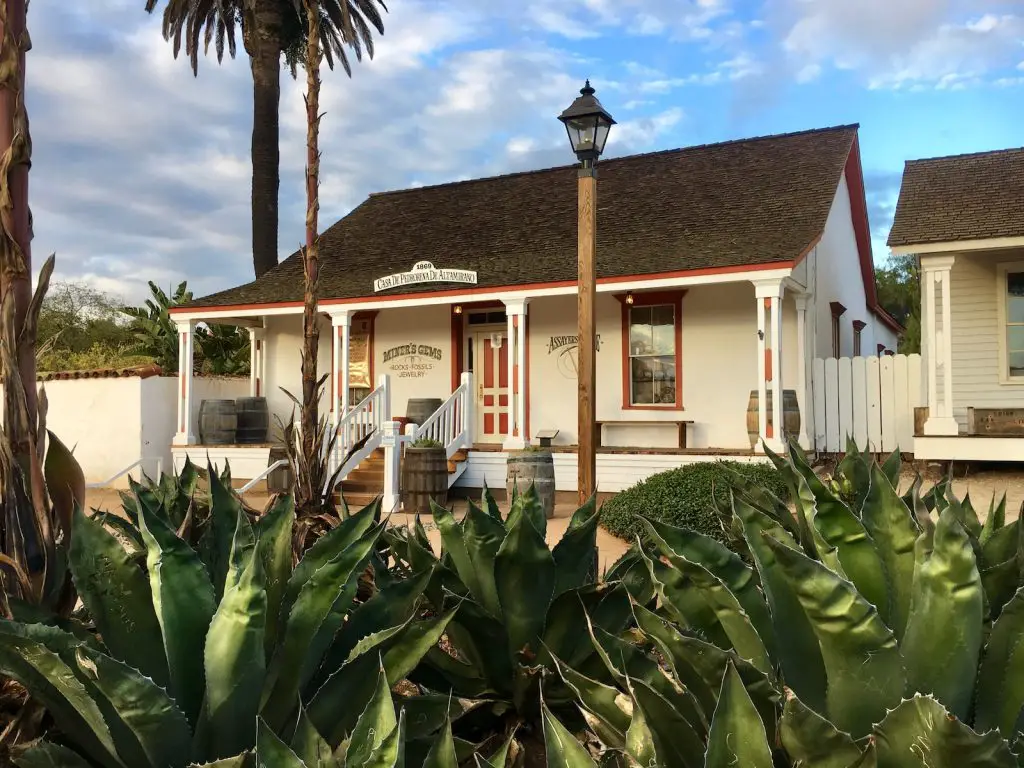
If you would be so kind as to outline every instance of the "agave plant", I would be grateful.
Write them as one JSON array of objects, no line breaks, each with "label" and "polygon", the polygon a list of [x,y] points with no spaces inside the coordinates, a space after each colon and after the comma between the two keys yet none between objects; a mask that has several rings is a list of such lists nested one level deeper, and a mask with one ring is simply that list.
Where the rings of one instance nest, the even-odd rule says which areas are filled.
[{"label": "agave plant", "polygon": [[[1024,624],[1024,590],[1019,589],[1024,555],[1019,521],[1005,525],[1005,503],[993,504],[983,526],[967,500],[956,499],[946,482],[922,496],[918,482],[901,498],[892,479],[899,465],[890,460],[884,469],[858,453],[849,455],[832,487],[817,477],[797,447],[790,446],[788,458],[772,457],[792,487],[796,514],[735,487],[731,506],[754,566],[711,538],[656,522],[646,523],[656,558],[641,552],[657,595],[650,611],[643,595],[633,606],[638,628],[629,642],[592,633],[610,670],[618,672],[615,687],[581,679],[568,667],[561,669],[566,683],[575,680],[589,721],[610,754],[619,751],[644,764],[692,766],[799,766],[810,768],[977,766],[1018,767],[1021,735],[1019,721],[1024,703],[1024,657],[1016,649]],[[629,661],[642,646],[656,649],[671,671],[669,683],[630,672]],[[672,718],[664,704],[677,697]]]},{"label": "agave plant", "polygon": [[[545,701],[551,710],[583,727],[576,703],[578,695],[556,675],[559,661],[584,671],[603,665],[597,650],[587,641],[588,622],[596,630],[618,635],[632,619],[628,593],[620,582],[598,582],[596,571],[596,532],[598,516],[594,499],[575,512],[561,540],[551,549],[545,542],[547,520],[533,488],[514,499],[506,518],[485,489],[483,508],[471,502],[461,522],[443,507],[433,505],[433,517],[443,541],[440,556],[434,553],[418,518],[412,529],[398,529],[388,535],[399,567],[414,572],[434,571],[425,593],[435,614],[458,609],[446,628],[445,646],[431,648],[409,676],[424,696],[451,695],[453,726],[457,745],[477,745],[486,752],[508,742],[510,759],[521,753],[544,756],[540,687],[544,680]],[[430,743],[411,735],[409,752],[425,751]]]},{"label": "agave plant", "polygon": [[334,750],[355,736],[360,713],[373,696],[381,664],[390,682],[401,680],[440,637],[454,612],[421,618],[419,600],[428,578],[394,583],[357,608],[353,602],[358,582],[386,525],[373,504],[322,536],[292,568],[291,535],[295,514],[291,497],[285,496],[253,524],[239,502],[211,468],[210,546],[194,548],[177,534],[153,494],[136,497],[136,517],[146,557],[134,557],[99,521],[75,511],[67,563],[96,633],[85,633],[21,621],[0,621],[0,672],[20,682],[51,714],[60,736],[52,743],[43,741],[20,757],[20,766],[63,765],[170,768],[203,761],[225,760],[236,765],[257,745],[258,733],[272,732],[290,740],[310,722]]}]

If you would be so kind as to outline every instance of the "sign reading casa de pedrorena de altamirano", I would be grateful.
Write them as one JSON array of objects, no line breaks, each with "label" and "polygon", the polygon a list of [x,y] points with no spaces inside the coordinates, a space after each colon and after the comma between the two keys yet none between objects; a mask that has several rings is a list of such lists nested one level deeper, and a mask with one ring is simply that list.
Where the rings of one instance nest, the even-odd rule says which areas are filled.
[{"label": "sign reading casa de pedrorena de altamirano", "polygon": [[374,281],[374,288],[375,292],[412,284],[445,282],[454,283],[477,284],[477,273],[473,271],[456,269],[438,269],[430,261],[419,261],[413,267],[411,271],[394,274],[379,278]]}]

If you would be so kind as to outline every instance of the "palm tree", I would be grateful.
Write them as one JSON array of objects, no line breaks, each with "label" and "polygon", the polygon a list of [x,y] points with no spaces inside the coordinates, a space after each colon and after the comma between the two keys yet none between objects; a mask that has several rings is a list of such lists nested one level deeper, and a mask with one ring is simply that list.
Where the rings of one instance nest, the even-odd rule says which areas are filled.
[{"label": "palm tree", "polygon": [[[233,59],[236,53],[235,28],[240,28],[245,51],[249,55],[253,82],[252,181],[252,243],[255,274],[258,278],[277,264],[278,230],[280,69],[283,55],[295,77],[297,66],[306,61],[308,25],[306,4],[295,0],[167,0],[163,15],[163,36],[172,41],[175,58],[181,52],[182,43],[196,75],[200,51],[207,53],[212,42],[219,62],[223,60],[225,47]],[[373,58],[373,30],[383,35],[383,22],[380,9],[387,10],[384,0],[323,0],[316,4],[321,48],[329,66],[333,69],[336,60],[351,78],[349,48],[360,61],[364,51]],[[146,11],[153,13],[160,0],[146,0]]]}]

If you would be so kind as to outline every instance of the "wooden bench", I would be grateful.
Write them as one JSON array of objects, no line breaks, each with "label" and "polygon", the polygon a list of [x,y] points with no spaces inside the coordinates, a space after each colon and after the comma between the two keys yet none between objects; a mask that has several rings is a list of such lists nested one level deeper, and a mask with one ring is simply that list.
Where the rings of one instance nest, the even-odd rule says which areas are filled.
[{"label": "wooden bench", "polygon": [[687,448],[687,426],[693,424],[694,420],[651,420],[617,419],[617,420],[596,421],[596,440],[598,448],[602,447],[603,439],[603,429],[605,425],[628,426],[676,426],[678,431],[678,447],[682,449]]}]

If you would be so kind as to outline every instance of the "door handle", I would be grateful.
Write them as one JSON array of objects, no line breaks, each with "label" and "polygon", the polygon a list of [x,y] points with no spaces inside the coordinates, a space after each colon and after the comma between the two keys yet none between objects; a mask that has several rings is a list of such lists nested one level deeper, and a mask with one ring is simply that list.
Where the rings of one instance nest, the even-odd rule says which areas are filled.
[{"label": "door handle", "polygon": [[478,387],[478,400],[482,401],[483,397],[483,387],[481,383]]}]

